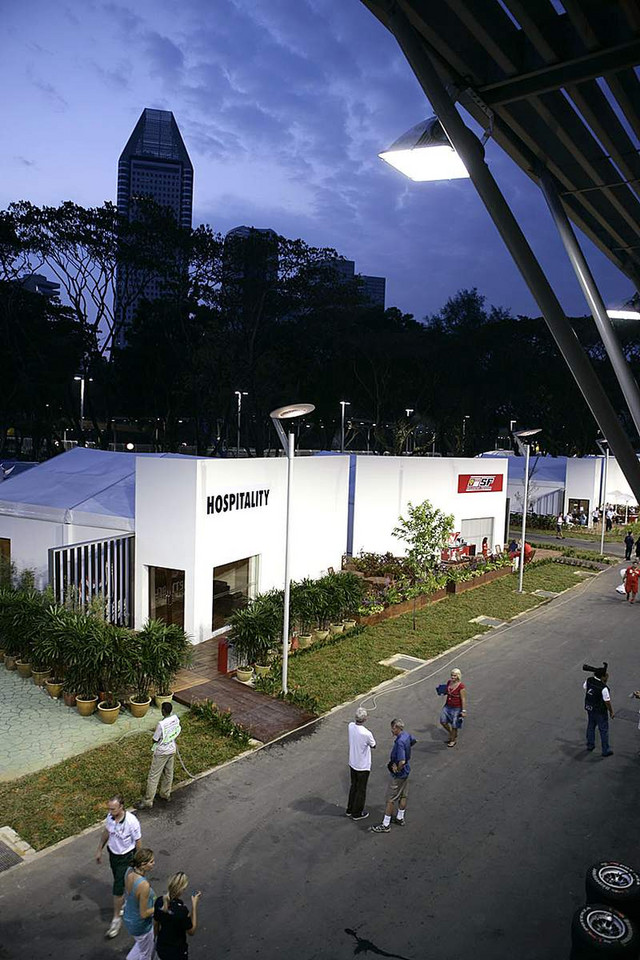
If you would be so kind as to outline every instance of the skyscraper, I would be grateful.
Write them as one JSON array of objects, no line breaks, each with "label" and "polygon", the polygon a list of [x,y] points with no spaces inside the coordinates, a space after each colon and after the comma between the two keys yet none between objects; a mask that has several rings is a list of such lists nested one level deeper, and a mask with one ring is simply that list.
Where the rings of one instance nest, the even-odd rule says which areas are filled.
[{"label": "skyscraper", "polygon": [[[145,108],[140,117],[119,159],[117,203],[119,213],[128,220],[134,219],[137,198],[152,198],[156,203],[171,210],[180,226],[190,230],[192,224],[193,168],[177,124],[172,112]],[[122,345],[126,339],[126,327],[131,321],[142,298],[154,299],[161,295],[158,282],[151,279],[138,297],[128,297],[125,306],[123,297],[117,293],[116,320],[119,326],[118,342]],[[122,280],[119,275],[118,285],[122,291]]]},{"label": "skyscraper", "polygon": [[251,314],[269,291],[275,288],[278,278],[278,236],[272,229],[238,226],[229,231],[225,236],[223,259],[223,290],[227,307],[234,309],[246,316]]},{"label": "skyscraper", "polygon": [[335,260],[327,260],[320,262],[319,266],[334,273],[339,280],[346,283],[358,281],[361,285],[362,293],[371,306],[385,308],[385,301],[386,279],[382,277],[369,276],[355,273],[355,262],[347,259],[337,259]]}]

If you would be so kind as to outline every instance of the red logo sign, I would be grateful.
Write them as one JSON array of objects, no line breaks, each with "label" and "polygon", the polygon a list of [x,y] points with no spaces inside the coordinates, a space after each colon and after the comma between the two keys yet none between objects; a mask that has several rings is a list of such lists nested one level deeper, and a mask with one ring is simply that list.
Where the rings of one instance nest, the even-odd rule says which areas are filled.
[{"label": "red logo sign", "polygon": [[478,493],[499,492],[503,490],[503,475],[488,475],[466,474],[458,476],[458,493]]}]

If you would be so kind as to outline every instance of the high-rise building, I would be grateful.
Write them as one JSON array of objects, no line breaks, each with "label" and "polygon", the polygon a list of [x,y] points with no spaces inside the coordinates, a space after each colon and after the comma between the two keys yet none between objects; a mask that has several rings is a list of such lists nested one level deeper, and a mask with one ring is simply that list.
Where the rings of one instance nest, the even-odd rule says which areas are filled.
[{"label": "high-rise building", "polygon": [[322,269],[327,269],[335,273],[342,282],[350,282],[359,281],[362,286],[362,292],[372,306],[385,308],[386,279],[382,277],[367,276],[355,273],[355,261],[342,259],[323,260],[319,265]]},{"label": "high-rise building", "polygon": [[[149,197],[159,205],[171,210],[180,226],[188,230],[192,227],[193,168],[173,113],[145,107],[119,159],[118,174],[117,207],[120,214],[130,220],[136,217],[136,200]],[[162,295],[158,281],[149,280],[141,294],[134,298],[128,297],[126,305],[116,306],[116,321],[119,327],[118,342],[122,345],[126,339],[126,328],[134,316],[141,299],[155,299]],[[122,290],[121,277],[117,286]]]},{"label": "high-rise building", "polygon": [[274,287],[278,278],[278,238],[276,232],[269,228],[257,228],[245,226],[238,226],[229,231],[225,237],[223,259],[223,292],[230,307],[235,303],[236,309],[251,312],[255,307],[256,302],[263,297],[267,290]]}]

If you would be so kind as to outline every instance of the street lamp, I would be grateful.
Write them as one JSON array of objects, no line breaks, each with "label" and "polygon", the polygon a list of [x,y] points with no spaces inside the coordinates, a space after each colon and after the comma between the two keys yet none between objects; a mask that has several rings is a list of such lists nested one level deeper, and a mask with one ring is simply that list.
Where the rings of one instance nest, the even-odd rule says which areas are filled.
[{"label": "street lamp", "polygon": [[466,423],[469,418],[470,420],[470,415],[464,415],[462,422],[462,451],[464,455],[466,448]]},{"label": "street lamp", "polygon": [[533,428],[519,431],[512,434],[521,456],[524,452],[525,458],[524,487],[523,502],[523,511],[521,541],[519,564],[519,581],[518,592],[522,594],[523,590],[524,558],[525,550],[526,521],[528,507],[529,485],[529,473],[530,445],[529,438],[541,433],[541,428]]},{"label": "street lamp", "polygon": [[602,482],[601,495],[601,535],[600,554],[604,555],[604,545],[606,522],[605,511],[606,513],[607,497],[608,471],[609,467],[609,455],[610,451],[608,442],[605,438],[596,441],[604,457],[604,474]]},{"label": "street lamp", "polygon": [[344,453],[345,439],[345,407],[351,405],[350,402],[340,400],[341,410],[341,453]]},{"label": "street lamp", "polygon": [[74,381],[79,382],[80,384],[80,426],[81,432],[83,431],[84,413],[85,389],[85,378],[90,382],[94,381],[92,377],[86,378],[84,373],[74,376]]},{"label": "street lamp", "polygon": [[[407,430],[406,441],[406,455],[409,455],[410,451],[409,430]],[[414,412],[414,408],[405,408],[406,416],[408,420],[413,412]]]},{"label": "street lamp", "polygon": [[396,140],[389,148],[378,155],[383,160],[413,180],[419,182],[464,178],[468,178],[469,174],[462,160],[450,142],[438,118],[434,116],[413,127]]},{"label": "street lamp", "polygon": [[295,451],[295,437],[293,432],[285,433],[282,422],[298,418],[314,411],[315,405],[298,403],[281,407],[269,413],[287,458],[286,514],[285,527],[284,598],[283,631],[282,676],[282,689],[285,695],[288,691],[288,659],[289,637],[290,575],[289,569],[290,539],[290,506],[292,467]]},{"label": "street lamp", "polygon": [[514,425],[517,423],[517,420],[513,419],[512,418],[509,422],[509,432],[512,433]]},{"label": "street lamp", "polygon": [[235,394],[237,398],[237,435],[236,454],[236,458],[239,458],[241,423],[241,419],[242,397],[248,395],[248,392],[236,390]]}]

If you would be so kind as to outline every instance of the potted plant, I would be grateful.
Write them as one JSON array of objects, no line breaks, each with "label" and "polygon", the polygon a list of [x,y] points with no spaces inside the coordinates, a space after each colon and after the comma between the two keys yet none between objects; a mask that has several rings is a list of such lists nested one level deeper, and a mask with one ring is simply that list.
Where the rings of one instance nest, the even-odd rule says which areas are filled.
[{"label": "potted plant", "polygon": [[103,699],[98,702],[98,712],[101,722],[108,724],[115,723],[121,708],[121,703],[118,698],[119,692],[126,682],[129,666],[128,657],[132,633],[128,628],[96,620],[100,627],[97,632],[97,640],[102,641],[95,647],[98,654],[99,690],[103,692]]},{"label": "potted plant", "polygon": [[134,689],[128,701],[131,715],[136,718],[141,718],[145,716],[151,704],[150,690],[156,647],[154,632],[147,629],[142,630],[131,635],[127,660],[127,682]]},{"label": "potted plant", "polygon": [[256,597],[247,607],[234,612],[229,621],[231,629],[230,640],[234,649],[238,665],[236,673],[239,680],[245,677],[244,683],[252,677],[252,664],[256,663],[260,666],[267,666],[271,650],[281,628],[281,603],[278,590]]},{"label": "potted plant", "polygon": [[298,645],[302,649],[310,646],[313,641],[312,626],[317,620],[317,604],[315,600],[318,589],[315,581],[305,577],[300,583],[292,583],[290,604],[292,618],[296,626],[298,634]]},{"label": "potted plant", "polygon": [[12,613],[9,627],[17,653],[16,665],[19,675],[25,679],[31,679],[34,640],[37,634],[43,611],[43,595],[32,587],[27,589],[18,591],[15,602],[12,607]]},{"label": "potted plant", "polygon": [[329,574],[318,581],[319,587],[322,591],[324,595],[323,600],[323,604],[329,624],[329,629],[332,634],[342,633],[344,629],[342,621],[343,600],[339,585],[337,582],[339,578],[337,574]]},{"label": "potted plant", "polygon": [[19,655],[19,640],[12,628],[13,613],[18,601],[18,592],[7,585],[0,592],[0,632],[2,639],[1,643],[4,651],[4,660],[5,668],[10,671],[16,671],[16,662]]},{"label": "potted plant", "polygon": [[364,597],[365,586],[361,578],[352,573],[346,572],[338,575],[338,588],[342,598],[342,610],[344,630],[352,629],[357,623],[356,617],[358,609]]},{"label": "potted plant", "polygon": [[67,692],[75,694],[76,708],[79,714],[84,717],[90,716],[95,712],[98,702],[97,694],[100,684],[100,670],[104,649],[103,635],[105,624],[100,618],[78,612],[70,612],[65,610],[58,622],[60,630],[66,637],[67,660],[64,669],[64,676]]},{"label": "potted plant", "polygon": [[145,635],[145,643],[149,644],[150,653],[149,672],[150,685],[154,686],[156,706],[160,707],[163,702],[172,700],[173,695],[172,687],[178,672],[181,668],[187,666],[191,659],[191,645],[188,636],[182,628],[176,625],[169,625],[161,620],[149,619],[140,633]]}]

